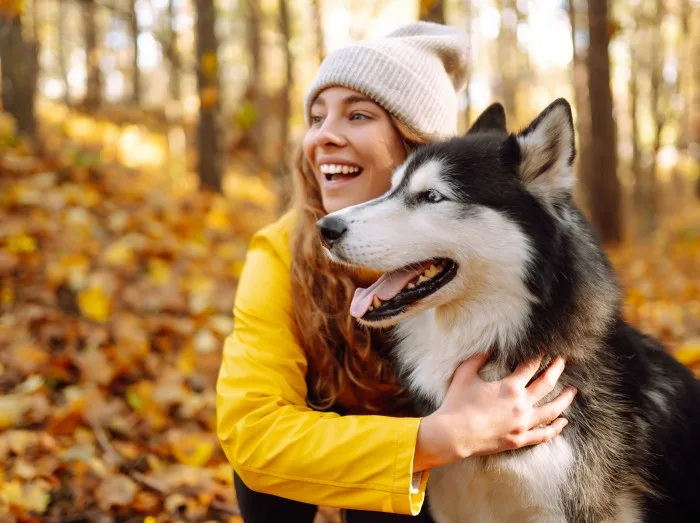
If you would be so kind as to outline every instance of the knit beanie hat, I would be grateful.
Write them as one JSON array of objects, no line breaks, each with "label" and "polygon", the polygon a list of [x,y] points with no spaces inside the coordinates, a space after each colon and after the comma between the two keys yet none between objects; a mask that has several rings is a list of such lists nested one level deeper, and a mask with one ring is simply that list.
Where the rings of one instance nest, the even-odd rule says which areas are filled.
[{"label": "knit beanie hat", "polygon": [[403,26],[384,37],[360,41],[339,49],[328,55],[322,63],[307,93],[305,101],[306,124],[310,126],[310,107],[320,92],[329,87],[340,86],[355,90],[370,98],[415,131],[429,139],[448,137],[457,134],[457,93],[465,84],[469,46],[467,34],[456,28],[429,22],[418,22]]}]

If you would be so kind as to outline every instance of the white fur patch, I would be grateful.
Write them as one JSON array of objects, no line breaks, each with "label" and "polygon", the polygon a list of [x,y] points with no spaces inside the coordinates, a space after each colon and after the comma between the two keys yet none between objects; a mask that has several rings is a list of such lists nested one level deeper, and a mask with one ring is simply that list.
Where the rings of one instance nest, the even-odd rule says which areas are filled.
[{"label": "white fur patch", "polygon": [[433,470],[428,485],[433,517],[439,523],[482,523],[561,522],[565,520],[561,499],[561,492],[574,459],[570,445],[563,436],[558,436],[549,442],[516,454],[504,454],[481,458],[469,458],[460,462]]},{"label": "white fur patch", "polygon": [[399,185],[405,174],[406,162],[404,162],[392,173],[391,184],[391,189],[395,189]]},{"label": "white fur patch", "polygon": [[420,193],[432,188],[436,187],[440,180],[440,174],[442,170],[442,164],[437,160],[430,160],[416,169],[412,174],[409,183],[409,191],[412,193]]}]

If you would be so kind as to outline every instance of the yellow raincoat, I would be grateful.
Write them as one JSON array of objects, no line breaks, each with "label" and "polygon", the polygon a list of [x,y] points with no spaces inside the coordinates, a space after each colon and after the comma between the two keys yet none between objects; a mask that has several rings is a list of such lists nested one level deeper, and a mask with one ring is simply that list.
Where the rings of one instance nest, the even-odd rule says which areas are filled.
[{"label": "yellow raincoat", "polygon": [[416,515],[422,506],[428,472],[412,474],[412,465],[420,418],[371,415],[341,415],[311,410],[306,404],[307,388],[306,381],[307,363],[305,353],[296,341],[291,329],[292,309],[290,274],[291,257],[289,240],[294,215],[290,213],[257,233],[252,239],[237,291],[234,308],[235,328],[225,341],[222,364],[217,383],[217,431],[223,450],[234,469],[248,487],[257,491],[318,505]]}]

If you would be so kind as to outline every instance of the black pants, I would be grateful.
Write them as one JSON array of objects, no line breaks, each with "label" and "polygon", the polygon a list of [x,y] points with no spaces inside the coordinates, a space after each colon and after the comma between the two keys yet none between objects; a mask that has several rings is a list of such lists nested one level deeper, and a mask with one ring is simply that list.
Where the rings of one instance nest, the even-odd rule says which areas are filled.
[{"label": "black pants", "polygon": [[[248,488],[234,472],[234,483],[238,504],[244,523],[275,523],[282,522],[305,523],[312,523],[317,511],[316,506],[254,491]],[[348,510],[343,510],[343,522],[348,523],[434,523],[428,513],[427,498],[418,517],[370,511]]]}]

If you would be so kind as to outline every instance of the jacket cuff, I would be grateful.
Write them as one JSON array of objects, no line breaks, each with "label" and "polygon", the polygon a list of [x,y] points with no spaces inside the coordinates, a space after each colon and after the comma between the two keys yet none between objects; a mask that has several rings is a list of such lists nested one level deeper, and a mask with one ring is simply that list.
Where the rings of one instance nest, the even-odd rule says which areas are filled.
[{"label": "jacket cuff", "polygon": [[397,435],[397,452],[395,464],[395,470],[392,499],[392,512],[402,514],[417,515],[420,511],[425,498],[426,485],[430,474],[429,470],[413,473],[413,462],[417,440],[418,429],[422,418],[404,418]]}]

